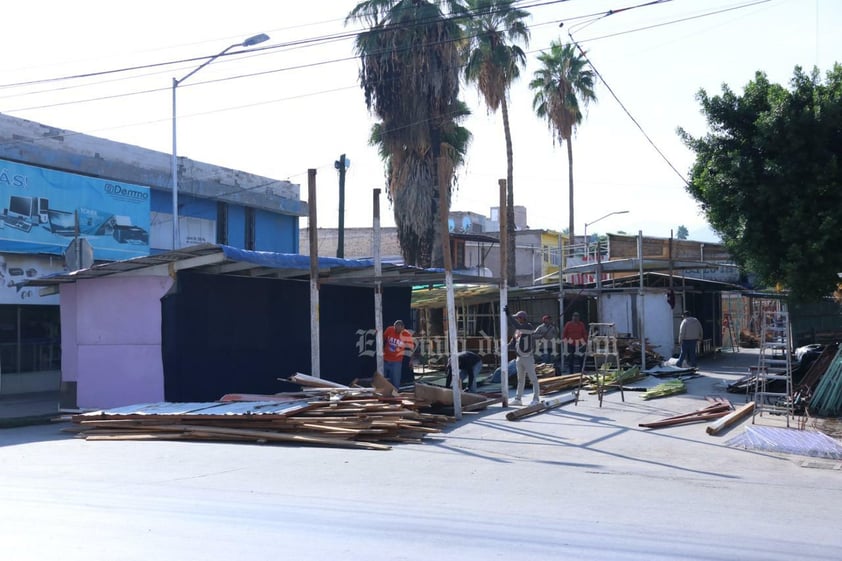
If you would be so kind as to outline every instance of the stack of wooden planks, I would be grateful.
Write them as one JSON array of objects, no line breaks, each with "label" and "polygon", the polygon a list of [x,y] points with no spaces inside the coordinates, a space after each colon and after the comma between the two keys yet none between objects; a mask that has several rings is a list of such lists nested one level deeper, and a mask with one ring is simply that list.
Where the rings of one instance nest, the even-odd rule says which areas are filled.
[{"label": "stack of wooden planks", "polygon": [[388,443],[419,442],[428,434],[440,432],[453,418],[425,412],[411,393],[385,398],[372,388],[316,387],[302,392],[267,395],[229,394],[215,402],[183,403],[167,402],[135,405],[75,415],[71,419],[74,431],[87,440],[206,440],[262,443],[275,442],[383,450],[391,448]]},{"label": "stack of wooden planks", "polygon": [[567,374],[563,375],[541,378],[538,381],[540,388],[540,394],[543,395],[559,392],[564,390],[578,387],[580,379],[580,374]]}]

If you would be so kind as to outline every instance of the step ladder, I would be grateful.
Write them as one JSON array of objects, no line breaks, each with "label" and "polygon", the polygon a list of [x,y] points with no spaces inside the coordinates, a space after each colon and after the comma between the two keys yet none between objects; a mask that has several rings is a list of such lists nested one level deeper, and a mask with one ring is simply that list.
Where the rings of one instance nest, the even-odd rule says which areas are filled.
[{"label": "step ladder", "polygon": [[[588,338],[585,347],[585,352],[582,359],[579,383],[576,393],[575,404],[578,404],[579,394],[584,384],[586,367],[590,358],[592,360],[597,382],[596,387],[600,408],[602,405],[605,389],[615,384],[605,384],[604,377],[600,375],[603,366],[611,368],[612,364],[618,373],[620,369],[619,356],[615,323],[590,323]],[[619,385],[621,400],[624,401],[622,384]]]},{"label": "step ladder", "polygon": [[766,414],[785,415],[787,427],[790,427],[790,419],[794,414],[793,404],[791,334],[788,311],[762,311],[758,369],[755,377],[754,396],[755,405],[752,418],[753,424],[756,416]]}]

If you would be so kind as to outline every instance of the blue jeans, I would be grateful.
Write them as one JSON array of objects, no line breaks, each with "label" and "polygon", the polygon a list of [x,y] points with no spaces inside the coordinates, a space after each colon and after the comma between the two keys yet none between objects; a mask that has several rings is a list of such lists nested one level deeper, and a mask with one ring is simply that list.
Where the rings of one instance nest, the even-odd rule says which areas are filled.
[{"label": "blue jeans", "polygon": [[[482,363],[480,362],[473,366],[470,370],[466,369],[460,369],[459,373],[460,375],[460,381],[467,379],[469,384],[469,388],[470,392],[477,392],[477,379],[482,369]],[[451,387],[452,375],[448,374],[446,378],[445,386],[449,388]]]},{"label": "blue jeans", "polygon": [[403,361],[396,361],[392,362],[388,361],[384,361],[384,375],[392,384],[395,388],[400,389],[402,374]]},{"label": "blue jeans", "polygon": [[[567,362],[566,366],[570,374],[581,372],[584,368],[583,360],[584,358],[584,348],[580,348],[578,345],[572,344],[566,344],[566,356]],[[577,361],[580,367],[577,370],[576,365]]]},{"label": "blue jeans", "polygon": [[692,368],[697,368],[697,358],[696,354],[697,346],[697,340],[683,340],[681,343],[681,351],[676,363],[676,366],[681,367],[685,359]]}]

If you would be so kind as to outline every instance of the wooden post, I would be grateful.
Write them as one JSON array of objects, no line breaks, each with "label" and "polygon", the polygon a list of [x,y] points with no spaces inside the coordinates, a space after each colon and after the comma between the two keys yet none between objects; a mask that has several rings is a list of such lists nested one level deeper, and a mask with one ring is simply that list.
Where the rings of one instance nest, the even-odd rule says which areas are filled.
[{"label": "wooden post", "polygon": [[508,287],[507,274],[507,255],[508,243],[507,234],[507,183],[505,179],[498,179],[500,206],[499,212],[500,250],[500,345],[501,374],[500,378],[502,403],[502,407],[508,407],[508,390],[509,386],[508,359],[508,315],[503,311],[507,306],[507,291]]},{"label": "wooden post", "polygon": [[439,198],[439,208],[442,250],[444,259],[446,290],[449,348],[450,354],[449,360],[452,374],[452,380],[454,415],[457,420],[462,419],[461,398],[461,378],[458,367],[455,299],[453,283],[452,262],[448,225],[449,203],[449,183],[444,173],[445,168],[444,159],[440,154],[438,166]]},{"label": "wooden post", "polygon": [[383,330],[382,303],[382,267],[380,251],[380,208],[379,199],[381,190],[378,188],[373,189],[373,230],[372,253],[374,259],[375,281],[375,291],[374,298],[375,308],[374,312],[375,316],[376,364],[377,372],[382,374],[384,370],[384,353]]},{"label": "wooden post", "polygon": [[641,351],[641,370],[646,371],[646,348],[645,325],[645,304],[644,281],[644,268],[643,261],[644,257],[643,248],[643,239],[642,230],[638,233],[637,248],[639,267],[639,328]]},{"label": "wooden post", "polygon": [[309,213],[308,218],[310,254],[310,300],[311,318],[310,322],[311,332],[311,375],[320,379],[320,356],[319,321],[318,254],[317,221],[316,188],[316,169],[308,169],[308,207]]},{"label": "wooden post", "polygon": [[732,425],[743,418],[753,413],[755,402],[753,401],[747,403],[738,409],[729,414],[706,427],[707,434],[714,435],[723,429]]}]

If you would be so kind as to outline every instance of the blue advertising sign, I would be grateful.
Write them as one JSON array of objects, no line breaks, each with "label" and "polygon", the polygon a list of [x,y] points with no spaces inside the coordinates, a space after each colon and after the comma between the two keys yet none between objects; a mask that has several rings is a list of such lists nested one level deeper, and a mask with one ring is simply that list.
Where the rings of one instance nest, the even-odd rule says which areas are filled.
[{"label": "blue advertising sign", "polygon": [[62,254],[75,236],[85,238],[94,249],[94,260],[120,260],[149,254],[150,206],[150,187],[141,186],[0,160],[0,252]]}]

